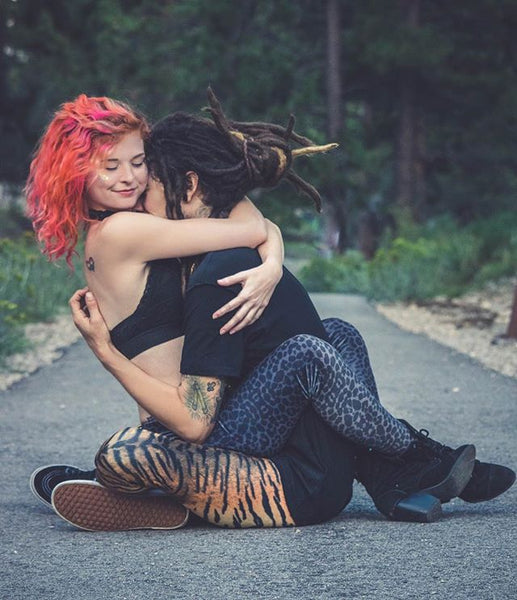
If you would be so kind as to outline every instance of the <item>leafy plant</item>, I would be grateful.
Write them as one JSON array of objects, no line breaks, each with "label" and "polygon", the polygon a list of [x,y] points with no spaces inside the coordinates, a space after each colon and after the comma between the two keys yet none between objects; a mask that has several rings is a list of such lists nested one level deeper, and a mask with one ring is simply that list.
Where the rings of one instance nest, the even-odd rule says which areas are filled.
[{"label": "leafy plant", "polygon": [[66,304],[69,297],[76,288],[82,286],[82,278],[79,272],[70,270],[63,265],[49,263],[38,251],[32,234],[28,233],[16,239],[1,238],[0,244],[0,359],[23,348],[26,344],[22,332],[22,326],[28,322],[51,320]]},{"label": "leafy plant", "polygon": [[320,257],[315,258],[300,271],[300,278],[309,292],[320,291],[365,294],[369,288],[368,263],[358,251],[350,251],[345,254],[331,259],[327,259]]}]

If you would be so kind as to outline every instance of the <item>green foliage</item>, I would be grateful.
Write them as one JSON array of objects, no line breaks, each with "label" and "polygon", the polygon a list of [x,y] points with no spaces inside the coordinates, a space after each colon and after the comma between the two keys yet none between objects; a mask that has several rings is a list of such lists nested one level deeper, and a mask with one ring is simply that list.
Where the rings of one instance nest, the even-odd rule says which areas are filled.
[{"label": "green foliage", "polygon": [[332,259],[327,259],[320,257],[315,258],[300,271],[300,279],[309,292],[322,291],[340,293],[354,293],[363,294],[367,293],[369,284],[368,263],[358,251],[350,251]]},{"label": "green foliage", "polygon": [[27,234],[15,240],[0,237],[0,358],[19,350],[25,346],[21,327],[28,322],[50,320],[64,306],[74,290],[83,284],[81,275],[76,272],[72,272],[64,265],[51,264],[38,251],[32,234]]},{"label": "green foliage", "polygon": [[26,343],[21,332],[20,321],[17,312],[19,307],[14,303],[4,300],[0,300],[0,366],[1,368],[5,356],[22,350],[26,347]]},{"label": "green foliage", "polygon": [[373,299],[386,301],[403,300],[420,300],[438,295],[455,296],[472,287],[478,286],[491,279],[515,274],[517,270],[517,215],[513,213],[501,213],[489,219],[477,221],[464,228],[458,227],[450,217],[444,217],[421,227],[413,226],[405,231],[406,237],[398,237],[388,242],[377,253],[369,263],[357,253],[349,253],[326,260],[321,258],[313,259],[300,273],[301,281],[312,291],[363,293]]},{"label": "green foliage", "polygon": [[513,211],[496,215],[489,219],[474,222],[467,227],[468,231],[482,242],[480,253],[482,259],[480,268],[474,276],[474,285],[481,285],[489,281],[505,276],[514,276],[517,271],[517,213]]},{"label": "green foliage", "polygon": [[307,262],[312,259],[318,258],[320,254],[318,246],[314,243],[299,241],[292,241],[286,240],[284,235],[285,255],[287,259],[294,259],[300,261]]},{"label": "green foliage", "polygon": [[6,209],[0,209],[0,239],[3,237],[8,237],[10,238],[17,237],[24,232],[32,231],[32,226],[28,218],[23,213],[20,207],[12,201]]},{"label": "green foliage", "polygon": [[476,261],[479,255],[479,244],[473,236],[466,234],[459,234],[453,238],[427,239],[423,237],[414,242],[401,238],[396,238],[389,247],[378,251],[369,266],[369,296],[379,300],[419,300],[441,294],[452,296],[457,295],[471,281],[476,268]]}]

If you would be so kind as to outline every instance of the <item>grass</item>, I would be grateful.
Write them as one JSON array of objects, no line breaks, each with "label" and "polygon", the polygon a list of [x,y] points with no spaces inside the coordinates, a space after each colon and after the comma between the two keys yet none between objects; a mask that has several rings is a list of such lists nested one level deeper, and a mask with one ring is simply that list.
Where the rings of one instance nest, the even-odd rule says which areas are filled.
[{"label": "grass", "polygon": [[28,343],[23,336],[23,327],[26,323],[40,321],[49,321],[66,306],[68,299],[75,289],[83,285],[81,270],[70,271],[65,264],[52,264],[39,252],[32,233],[26,233],[16,238],[0,237],[0,361],[4,361],[6,356],[26,348]]}]

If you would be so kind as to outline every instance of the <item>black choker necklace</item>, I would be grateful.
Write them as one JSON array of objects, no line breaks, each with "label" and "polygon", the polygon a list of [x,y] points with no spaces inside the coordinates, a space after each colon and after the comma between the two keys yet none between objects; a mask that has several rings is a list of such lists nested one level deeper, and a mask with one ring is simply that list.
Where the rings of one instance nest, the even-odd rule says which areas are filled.
[{"label": "black choker necklace", "polygon": [[101,221],[110,216],[114,214],[115,214],[116,211],[110,210],[99,210],[89,209],[88,213],[90,218],[92,219]]}]

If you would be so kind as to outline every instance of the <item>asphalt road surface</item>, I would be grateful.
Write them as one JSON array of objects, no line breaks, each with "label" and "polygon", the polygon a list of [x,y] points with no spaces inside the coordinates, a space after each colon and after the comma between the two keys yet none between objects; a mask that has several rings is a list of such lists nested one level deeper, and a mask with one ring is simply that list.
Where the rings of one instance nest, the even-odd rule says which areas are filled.
[{"label": "asphalt road surface", "polygon": [[[63,462],[89,469],[96,449],[114,430],[136,422],[136,411],[123,389],[100,367],[82,341],[72,346],[61,360],[45,368],[0,395],[1,541],[0,600],[55,599],[129,600],[310,599],[404,599],[505,600],[517,598],[517,527],[516,510],[517,486],[499,498],[487,503],[467,504],[457,499],[444,506],[445,518],[434,524],[391,523],[378,514],[364,490],[357,485],[352,502],[338,518],[317,526],[271,530],[222,530],[208,525],[188,526],[182,530],[163,532],[92,533],[76,530],[38,502],[31,494],[27,483],[32,470],[44,464]],[[339,316],[357,325],[367,342],[383,403],[396,415],[407,418],[415,427],[426,427],[434,438],[454,446],[473,441],[481,459],[517,467],[517,381],[492,372],[466,357],[419,336],[404,332],[382,318],[361,298],[337,295],[314,295],[322,317]]]}]

